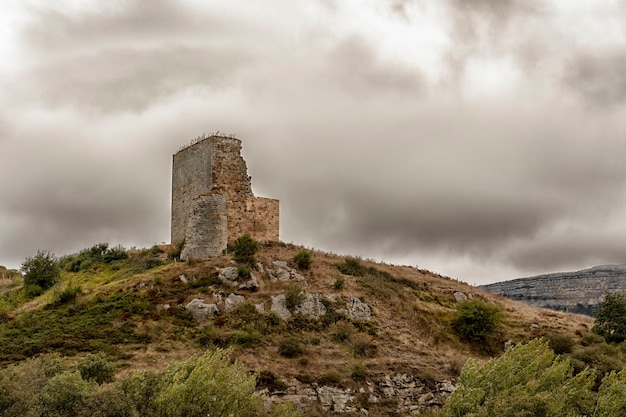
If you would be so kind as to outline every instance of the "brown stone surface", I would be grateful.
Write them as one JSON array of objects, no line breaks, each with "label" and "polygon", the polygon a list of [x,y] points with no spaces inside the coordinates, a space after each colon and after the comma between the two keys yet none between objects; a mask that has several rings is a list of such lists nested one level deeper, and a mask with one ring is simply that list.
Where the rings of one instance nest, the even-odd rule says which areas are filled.
[{"label": "brown stone surface", "polygon": [[247,232],[257,241],[277,241],[279,237],[279,201],[275,199],[254,197],[251,187],[251,179],[248,175],[246,162],[241,156],[241,141],[235,138],[218,136],[211,136],[195,142],[173,155],[171,242],[175,244],[185,239],[185,245],[181,254],[184,259],[188,257],[203,258],[219,255],[229,243]]}]

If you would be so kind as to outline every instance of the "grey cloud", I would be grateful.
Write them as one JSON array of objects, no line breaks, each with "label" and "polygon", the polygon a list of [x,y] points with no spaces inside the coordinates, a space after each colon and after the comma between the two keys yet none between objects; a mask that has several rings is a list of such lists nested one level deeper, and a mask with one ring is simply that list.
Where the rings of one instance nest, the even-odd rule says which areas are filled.
[{"label": "grey cloud", "polygon": [[611,236],[600,230],[589,230],[582,233],[564,233],[554,238],[545,240],[537,239],[522,246],[507,254],[506,259],[513,265],[523,270],[544,271],[562,271],[583,269],[592,266],[606,264],[621,264],[626,263],[626,257],[623,250],[626,240],[622,237]]},{"label": "grey cloud", "polygon": [[49,10],[31,9],[31,23],[24,31],[22,35],[30,46],[47,54],[58,48],[87,50],[100,47],[108,44],[121,42],[125,44],[159,44],[167,41],[188,39],[199,32],[208,36],[215,35],[227,28],[228,24],[223,17],[217,18],[197,8],[185,7],[182,2],[173,2],[165,0],[157,0],[146,2],[139,0],[111,3],[90,11],[74,14],[58,10]]},{"label": "grey cloud", "polygon": [[[595,129],[584,120],[564,124],[553,115],[537,115],[503,126],[474,127],[471,121],[479,123],[486,115],[477,109],[462,117],[447,107],[447,116],[439,120],[431,113],[409,123],[401,116],[403,123],[388,131],[369,131],[366,126],[335,127],[333,142],[321,140],[327,135],[317,128],[312,132],[299,133],[301,141],[284,150],[294,161],[274,165],[283,167],[288,164],[289,177],[275,180],[284,194],[282,205],[292,231],[315,242],[329,242],[339,248],[352,248],[360,253],[383,253],[387,256],[410,255],[439,252],[454,257],[463,256],[500,261],[508,256],[505,249],[520,241],[532,241],[541,233],[564,219],[583,222],[587,219],[602,218],[620,206],[626,171],[619,158],[621,141],[596,140],[591,153],[587,128],[592,134]],[[544,265],[542,259],[529,256],[515,266],[540,267]],[[377,116],[383,126],[393,126],[394,115],[382,113]],[[540,126],[546,136],[538,135],[536,126]],[[509,110],[512,117],[517,117],[514,106]],[[496,114],[491,114],[492,121],[499,120]]]},{"label": "grey cloud", "polygon": [[574,58],[569,61],[564,76],[564,82],[568,87],[582,96],[588,102],[603,108],[623,104],[626,100],[626,51],[619,49],[610,51],[598,52],[589,52],[577,54]]},{"label": "grey cloud", "polygon": [[14,182],[14,176],[2,180],[3,202],[0,206],[0,215],[11,223],[4,233],[0,247],[3,257],[23,258],[38,249],[52,249],[60,255],[103,241],[108,241],[112,244],[159,243],[166,238],[169,215],[167,183],[169,177],[155,174],[145,177],[139,174],[144,167],[135,163],[133,159],[114,159],[110,154],[102,159],[87,152],[81,152],[74,158],[54,158],[53,153],[48,153],[49,163],[38,165],[26,164],[12,169],[19,175],[19,184]]},{"label": "grey cloud", "polygon": [[193,48],[176,45],[149,49],[127,49],[101,50],[94,54],[75,56],[45,64],[25,74],[24,78],[32,81],[25,90],[15,91],[16,95],[24,95],[33,101],[42,100],[49,106],[68,105],[106,111],[139,111],[168,97],[192,87],[215,89],[221,89],[233,75],[248,59],[240,52],[219,48],[203,47]]},{"label": "grey cloud", "polygon": [[377,56],[371,45],[367,44],[362,38],[352,37],[344,40],[330,52],[326,58],[327,72],[337,89],[347,91],[352,94],[378,95],[387,93],[402,94],[419,94],[423,87],[422,75],[415,69],[402,68],[401,66],[388,65]]},{"label": "grey cloud", "polygon": [[[565,40],[550,38],[549,10],[517,1],[447,2],[451,28],[457,25],[447,54],[462,74],[466,60],[512,56],[514,71],[539,60],[536,71],[488,97],[463,97],[463,76],[453,90],[441,88],[420,72],[422,62],[385,59],[374,39],[348,25],[340,27],[348,6],[318,13],[311,21],[294,14],[237,17],[236,10],[192,10],[171,2],[140,2],[122,2],[120,8],[75,15],[34,11],[39,17],[24,29],[21,47],[30,58],[14,85],[4,90],[0,120],[0,195],[0,265],[9,257],[20,259],[43,247],[62,254],[100,242],[147,245],[169,239],[170,155],[197,135],[217,130],[240,136],[256,194],[281,199],[281,236],[284,240],[355,255],[410,259],[425,265],[431,259],[495,265],[497,269],[526,271],[571,265],[578,258],[589,262],[619,260],[623,242],[612,234],[593,232],[621,226],[614,214],[623,208],[626,167],[621,160],[625,122],[616,112],[589,112],[564,95],[559,75],[565,55],[574,57],[564,82],[587,99],[620,103],[608,92],[621,89],[616,69],[623,67],[620,53],[594,55],[559,49]],[[384,2],[394,15],[384,16],[403,25],[415,10],[408,1]],[[584,227],[579,234],[564,233],[557,226],[564,223]]]}]

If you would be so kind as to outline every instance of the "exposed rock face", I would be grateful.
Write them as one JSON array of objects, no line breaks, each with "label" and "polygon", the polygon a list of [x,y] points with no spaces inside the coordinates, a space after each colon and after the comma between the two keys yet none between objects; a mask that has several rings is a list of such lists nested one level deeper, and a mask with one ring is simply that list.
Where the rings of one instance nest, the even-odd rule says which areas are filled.
[{"label": "exposed rock face", "polygon": [[480,286],[479,288],[534,306],[590,314],[604,299],[604,294],[608,292],[621,294],[626,296],[626,265],[605,265],[574,272],[554,273],[519,279]]},{"label": "exposed rock face", "polygon": [[428,409],[432,410],[441,407],[456,388],[452,382],[448,381],[439,382],[434,385],[426,383],[418,378],[402,374],[386,375],[382,380],[365,382],[356,390],[340,388],[314,384],[310,385],[293,384],[288,387],[286,391],[278,392],[261,391],[269,396],[267,405],[287,401],[291,401],[298,409],[305,409],[315,404],[320,404],[323,410],[339,414],[346,413],[360,413],[364,415],[370,414],[367,409],[358,407],[357,395],[368,396],[368,403],[375,404],[382,401],[395,402],[395,407],[398,413],[419,413]]},{"label": "exposed rock face", "polygon": [[273,269],[267,268],[266,271],[268,272],[271,282],[295,280],[300,282],[305,281],[305,278],[296,271],[288,266],[287,262],[276,260],[272,262],[273,266]]}]

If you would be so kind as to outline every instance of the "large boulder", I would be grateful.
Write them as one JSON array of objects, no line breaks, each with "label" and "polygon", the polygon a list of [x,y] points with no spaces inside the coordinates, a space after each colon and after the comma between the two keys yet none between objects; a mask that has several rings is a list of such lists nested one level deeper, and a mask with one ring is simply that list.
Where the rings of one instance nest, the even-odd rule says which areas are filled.
[{"label": "large boulder", "polygon": [[219,277],[224,283],[232,285],[236,285],[235,284],[239,277],[238,268],[234,266],[230,266],[232,267],[227,267],[219,269]]},{"label": "large boulder", "polygon": [[283,320],[287,320],[292,314],[287,308],[286,302],[286,298],[284,294],[279,295],[271,297],[271,311],[277,315]]},{"label": "large boulder", "polygon": [[347,311],[349,317],[356,320],[367,321],[371,320],[371,310],[369,306],[361,301],[359,298],[354,297],[350,297],[347,302]]},{"label": "large boulder", "polygon": [[239,305],[245,302],[245,297],[231,293],[225,298],[224,303],[224,310],[226,311],[230,311],[237,307]]},{"label": "large boulder", "polygon": [[326,308],[321,301],[321,296],[318,294],[314,294],[306,293],[303,301],[297,306],[295,310],[300,313],[306,316],[313,318],[319,318],[326,313]]},{"label": "large boulder", "polygon": [[198,298],[194,299],[185,306],[185,309],[191,312],[191,313],[196,320],[204,320],[209,319],[220,313],[216,304],[205,303],[204,299]]}]

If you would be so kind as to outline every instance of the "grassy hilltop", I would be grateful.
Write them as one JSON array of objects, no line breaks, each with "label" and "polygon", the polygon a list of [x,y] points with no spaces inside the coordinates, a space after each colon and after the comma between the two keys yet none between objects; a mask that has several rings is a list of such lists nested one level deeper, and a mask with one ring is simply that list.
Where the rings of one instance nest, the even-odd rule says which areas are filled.
[{"label": "grassy hilltop", "polygon": [[[355,410],[367,410],[372,415],[406,415],[392,397],[374,401],[366,390],[400,374],[433,389],[443,382],[455,383],[468,357],[483,361],[502,354],[505,343],[524,342],[544,336],[556,352],[569,354],[575,369],[581,370],[588,364],[605,371],[624,367],[624,351],[607,344],[591,331],[593,318],[525,306],[436,273],[407,266],[390,265],[316,251],[289,244],[262,244],[251,260],[229,254],[203,261],[175,262],[179,247],[159,246],[134,252],[100,245],[60,259],[58,279],[48,289],[27,287],[15,273],[0,285],[0,363],[4,366],[21,363],[41,354],[58,353],[68,367],[83,362],[88,354],[104,353],[115,369],[115,378],[123,380],[138,370],[161,372],[170,365],[215,348],[230,349],[230,355],[256,376],[257,389],[269,396],[277,392],[288,400],[295,386],[328,386],[355,393]],[[462,321],[474,311],[462,309],[467,305],[493,312],[492,326]],[[325,312],[315,317],[298,312],[307,295],[316,295]],[[204,318],[185,308],[196,298],[207,304],[216,303],[220,310]],[[350,300],[369,306],[371,318],[361,320],[345,313]],[[285,319],[271,311],[272,297],[282,296],[291,315]],[[236,271],[235,286],[219,275],[227,266]],[[428,414],[442,404],[423,401],[417,411]],[[326,407],[310,403],[309,415],[324,415]],[[277,260],[287,275],[277,279]],[[255,285],[242,288],[254,276]]]}]

